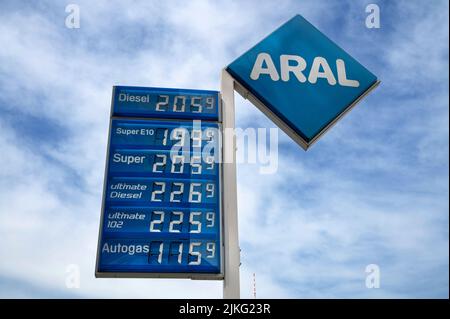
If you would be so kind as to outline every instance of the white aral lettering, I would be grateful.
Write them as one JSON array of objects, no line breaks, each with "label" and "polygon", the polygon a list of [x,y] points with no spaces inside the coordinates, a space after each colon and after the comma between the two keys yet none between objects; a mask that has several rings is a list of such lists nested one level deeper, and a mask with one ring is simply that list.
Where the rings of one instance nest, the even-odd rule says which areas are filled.
[{"label": "white aral lettering", "polygon": [[[330,85],[334,85],[336,84],[336,80],[326,59],[322,57],[317,57],[315,58],[314,58],[313,62],[308,79],[310,83],[314,84],[316,83],[318,78],[323,78],[327,79],[327,80]],[[320,71],[321,68],[324,71]]]},{"label": "white aral lettering", "polygon": [[251,72],[250,77],[253,80],[258,80],[261,75],[269,75],[272,81],[279,81],[281,76],[281,81],[288,82],[292,73],[300,83],[304,83],[307,81],[313,84],[317,83],[318,79],[326,79],[329,85],[336,85],[337,83],[342,86],[349,87],[359,87],[359,81],[347,78],[346,66],[344,60],[340,59],[336,59],[337,80],[327,60],[323,57],[315,57],[310,68],[308,76],[306,76],[307,63],[303,57],[295,55],[280,55],[280,75],[270,55],[270,54],[262,52],[258,54]]},{"label": "white aral lettering", "polygon": [[338,80],[340,85],[343,86],[355,87],[359,87],[359,83],[357,80],[353,80],[347,79],[346,74],[345,66],[345,62],[343,60],[339,59],[336,60],[336,61],[338,76]]},{"label": "white aral lettering", "polygon": [[[290,77],[290,72],[291,72],[296,76],[298,80],[302,83],[306,82],[306,78],[303,74],[302,72],[306,69],[307,64],[306,62],[302,57],[293,55],[281,55],[280,57],[281,71],[281,79],[284,81],[289,81]],[[290,61],[292,61],[296,63],[295,65],[290,65]]]},{"label": "white aral lettering", "polygon": [[[279,79],[279,75],[270,55],[266,53],[260,53],[257,57],[250,76],[252,80],[257,80],[261,74],[266,74],[270,75],[271,79],[274,81],[278,81]],[[265,64],[266,68],[263,67],[263,64]]]}]

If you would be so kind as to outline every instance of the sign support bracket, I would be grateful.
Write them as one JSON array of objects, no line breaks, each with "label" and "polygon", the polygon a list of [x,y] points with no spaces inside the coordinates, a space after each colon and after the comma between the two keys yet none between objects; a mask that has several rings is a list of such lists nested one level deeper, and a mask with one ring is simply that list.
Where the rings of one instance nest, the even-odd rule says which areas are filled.
[{"label": "sign support bracket", "polygon": [[234,80],[224,68],[221,74],[222,121],[223,119],[223,185],[223,218],[224,236],[223,240],[224,244],[224,266],[223,299],[240,299],[240,276],[239,272],[240,262],[240,253],[238,233],[237,191],[236,164],[236,150],[235,123]]}]

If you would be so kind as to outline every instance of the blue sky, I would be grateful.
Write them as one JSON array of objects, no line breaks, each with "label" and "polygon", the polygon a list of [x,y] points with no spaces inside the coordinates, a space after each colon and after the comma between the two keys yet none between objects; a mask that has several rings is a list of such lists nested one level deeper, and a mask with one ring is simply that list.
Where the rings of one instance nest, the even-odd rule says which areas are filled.
[{"label": "blue sky", "polygon": [[[296,13],[301,14],[379,77],[382,84],[306,153],[280,131],[278,174],[261,175],[257,164],[243,164],[238,166],[239,232],[242,251],[241,297],[252,297],[252,273],[256,273],[258,298],[448,298],[449,276],[449,152],[448,1],[242,1],[70,1],[1,1],[0,5],[0,184],[0,297],[50,297],[221,298],[221,283],[184,280],[133,280],[93,279],[108,127],[111,89],[112,85],[126,85],[218,89],[221,69]],[[237,127],[276,127],[247,101],[237,95]],[[376,263],[381,269],[381,288],[372,290],[365,287],[365,266]],[[64,26],[67,3],[80,4],[81,29],[69,29]],[[381,29],[367,29],[365,8],[368,3],[377,3],[381,11]],[[66,267],[71,264],[79,265],[81,278],[79,289],[66,289]]]}]

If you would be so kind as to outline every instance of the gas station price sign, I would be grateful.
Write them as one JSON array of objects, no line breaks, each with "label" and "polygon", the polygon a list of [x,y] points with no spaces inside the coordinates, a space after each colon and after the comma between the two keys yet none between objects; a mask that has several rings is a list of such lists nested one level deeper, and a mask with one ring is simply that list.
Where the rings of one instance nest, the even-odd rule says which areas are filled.
[{"label": "gas station price sign", "polygon": [[222,206],[221,131],[219,93],[214,91],[189,90],[115,86],[113,92],[109,137],[96,268],[96,277],[172,277],[202,279],[222,279]]}]

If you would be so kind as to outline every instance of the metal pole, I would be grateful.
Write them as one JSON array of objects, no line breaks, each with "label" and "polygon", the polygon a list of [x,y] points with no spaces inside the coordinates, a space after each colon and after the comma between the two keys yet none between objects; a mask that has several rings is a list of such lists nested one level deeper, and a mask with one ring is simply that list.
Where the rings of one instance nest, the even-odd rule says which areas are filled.
[{"label": "metal pole", "polygon": [[224,210],[224,266],[223,299],[236,299],[240,298],[240,281],[239,277],[240,253],[238,234],[237,192],[236,169],[236,140],[234,132],[235,122],[234,87],[234,80],[224,68],[221,75],[221,84],[223,127],[223,180],[224,190],[223,194]]}]

